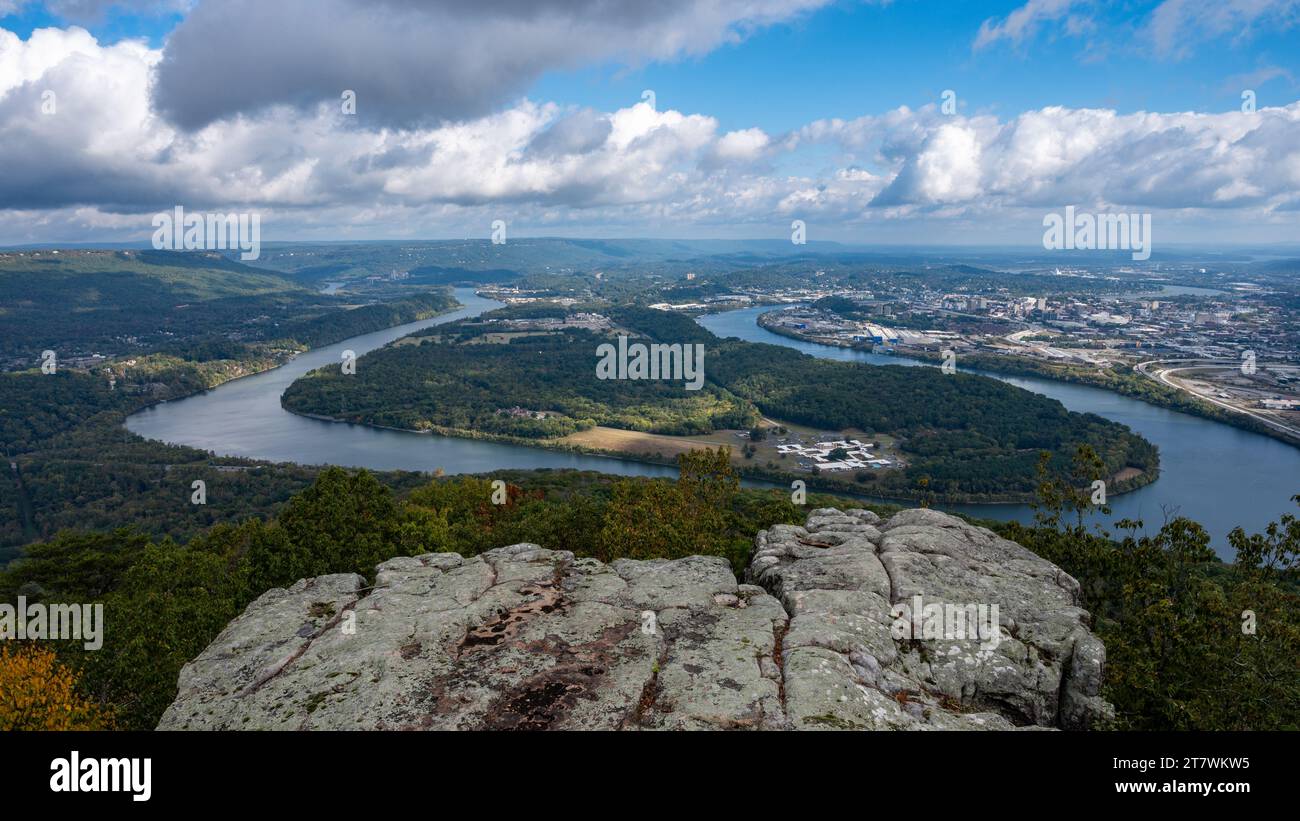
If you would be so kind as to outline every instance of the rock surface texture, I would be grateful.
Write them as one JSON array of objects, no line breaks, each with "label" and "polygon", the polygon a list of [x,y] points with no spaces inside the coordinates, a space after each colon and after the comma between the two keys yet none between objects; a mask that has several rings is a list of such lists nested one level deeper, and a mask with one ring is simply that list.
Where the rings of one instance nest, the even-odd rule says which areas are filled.
[{"label": "rock surface texture", "polygon": [[[161,719],[159,729],[911,729],[1088,728],[1108,719],[1113,711],[1099,695],[1105,651],[1078,605],[1078,582],[1020,546],[937,511],[908,509],[883,522],[869,511],[819,509],[801,526],[780,525],[758,533],[745,584],[738,584],[726,560],[710,557],[605,563],[523,543],[466,559],[451,553],[392,559],[379,566],[373,590],[356,574],[323,576],[264,593],[180,674],[178,697]],[[901,636],[896,604],[916,604],[918,595],[927,604],[999,605],[999,639]]]}]

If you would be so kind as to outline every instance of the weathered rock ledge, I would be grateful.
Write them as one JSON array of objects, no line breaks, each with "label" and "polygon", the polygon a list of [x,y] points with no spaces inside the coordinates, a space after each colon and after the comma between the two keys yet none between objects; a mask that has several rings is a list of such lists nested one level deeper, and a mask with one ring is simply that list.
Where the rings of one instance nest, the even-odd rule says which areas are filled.
[{"label": "weathered rock ledge", "polygon": [[[181,671],[178,696],[158,724],[160,729],[936,729],[1088,728],[1108,720],[1113,710],[1099,695],[1105,648],[1087,627],[1074,578],[1016,544],[937,511],[908,509],[883,522],[869,511],[812,510],[804,527],[783,525],[758,533],[745,584],[738,584],[725,560],[709,557],[604,563],[528,544],[512,545],[466,559],[452,553],[393,559],[380,565],[373,590],[357,574],[324,575],[265,593]],[[942,635],[901,635],[896,605],[917,603],[998,606],[998,639],[948,629]]]}]

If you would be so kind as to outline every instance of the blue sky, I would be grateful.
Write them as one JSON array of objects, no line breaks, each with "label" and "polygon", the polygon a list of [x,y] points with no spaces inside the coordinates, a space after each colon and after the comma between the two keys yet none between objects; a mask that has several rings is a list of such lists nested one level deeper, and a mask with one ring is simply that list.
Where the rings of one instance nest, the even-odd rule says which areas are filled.
[{"label": "blue sky", "polygon": [[[621,105],[645,88],[655,88],[662,105],[713,113],[729,128],[759,127],[780,132],[823,117],[847,118],[936,101],[945,88],[956,91],[965,112],[988,111],[1005,115],[1052,105],[1113,108],[1119,111],[1224,111],[1240,106],[1241,80],[1271,66],[1291,71],[1293,78],[1277,74],[1255,88],[1262,102],[1285,103],[1300,97],[1296,66],[1300,48],[1300,30],[1266,33],[1239,44],[1226,37],[1184,59],[1160,59],[1137,45],[1118,43],[1103,60],[1090,56],[1081,39],[1045,34],[1017,48],[996,47],[973,51],[972,43],[983,20],[1006,15],[1022,3],[936,3],[902,0],[885,7],[843,3],[816,12],[805,20],[776,26],[700,58],[653,64],[632,71],[613,65],[547,75],[533,90],[540,96],[605,107]],[[1119,29],[1131,25],[1129,18],[1112,9],[1100,25]],[[734,89],[752,84],[762,89],[756,94],[736,94]]]},{"label": "blue sky", "polygon": [[[1156,56],[1148,45],[1127,36],[1159,2],[1101,4],[1093,12],[1100,34],[1073,37],[1049,28],[1022,43],[974,50],[973,44],[982,22],[1006,17],[1024,2],[936,2],[898,0],[888,4],[841,2],[762,29],[704,55],[630,65],[608,62],[579,69],[547,72],[527,92],[537,98],[610,110],[639,99],[643,89],[655,89],[661,106],[708,112],[729,129],[756,127],[780,132],[823,118],[847,118],[936,101],[945,89],[957,91],[963,113],[990,112],[1005,115],[1052,105],[1110,108],[1119,111],[1223,111],[1238,108],[1243,87],[1255,89],[1261,105],[1288,103],[1300,97],[1300,28],[1265,27],[1240,40],[1232,32],[1199,44],[1188,56]],[[103,42],[142,37],[156,48],[183,18],[182,13],[132,14],[115,7],[100,20],[67,18],[51,13],[44,3],[31,3],[0,19],[0,26],[25,37],[35,28],[81,24]],[[762,89],[752,94],[736,94],[738,87]],[[1089,51],[1092,41],[1105,44],[1100,52]]]},{"label": "blue sky", "polygon": [[139,14],[117,8],[92,18],[68,17],[53,12],[43,3],[32,2],[19,7],[8,15],[0,16],[0,26],[26,38],[34,29],[72,25],[80,25],[86,28],[102,41],[111,42],[128,38],[144,38],[155,46],[160,46],[164,38],[183,18],[183,14],[178,12]]},{"label": "blue sky", "polygon": [[[841,0],[533,0],[528,28],[500,11],[524,0],[449,3],[415,0],[0,0],[0,132],[11,136],[9,166],[26,169],[0,196],[0,241],[133,235],[132,218],[184,198],[199,207],[258,207],[296,237],[462,235],[502,213],[527,233],[769,236],[795,218],[814,220],[821,238],[1017,242],[1050,207],[1159,210],[1161,231],[1175,238],[1294,239],[1300,205],[1300,0],[1015,0],[997,3]],[[31,121],[26,114],[46,89],[87,109],[77,118]],[[338,117],[339,90],[356,89],[358,116]],[[949,88],[958,96],[956,117],[940,117],[935,107]],[[1243,118],[1241,94],[1253,89],[1260,117]],[[657,112],[637,106],[644,89],[655,91]],[[5,47],[23,54],[18,62],[2,60]]]}]

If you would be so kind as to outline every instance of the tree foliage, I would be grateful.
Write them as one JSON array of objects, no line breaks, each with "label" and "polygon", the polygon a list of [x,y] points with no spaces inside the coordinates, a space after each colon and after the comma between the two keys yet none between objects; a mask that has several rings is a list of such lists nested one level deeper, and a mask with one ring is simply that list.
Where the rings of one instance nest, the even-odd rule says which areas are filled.
[{"label": "tree foliage", "polygon": [[109,728],[107,719],[97,704],[79,693],[79,675],[58,661],[54,651],[31,644],[22,644],[15,647],[0,646],[0,731],[24,730],[29,731],[94,730]]},{"label": "tree foliage", "polygon": [[680,558],[692,555],[723,556],[739,569],[748,553],[748,541],[734,528],[735,518],[732,512],[739,486],[727,448],[693,450],[678,457],[680,473],[678,481],[657,480],[646,482],[626,480],[618,482],[604,518],[597,557],[607,562],[616,559]]},{"label": "tree foliage", "polygon": [[[1114,523],[1122,535],[1118,538],[1088,528],[1083,519],[1090,503],[1088,491],[1051,479],[1044,467],[1038,527],[1005,524],[1003,534],[1057,564],[1080,580],[1083,605],[1095,617],[1094,629],[1107,647],[1105,695],[1116,705],[1121,726],[1133,729],[1198,730],[1300,729],[1300,605],[1295,576],[1300,547],[1300,523],[1289,513],[1262,534],[1247,536],[1239,527],[1229,537],[1238,559],[1225,567],[1210,548],[1208,535],[1200,525],[1182,516],[1168,521],[1155,534],[1139,535],[1142,523],[1124,520]],[[1082,450],[1072,472],[1076,480],[1092,478],[1098,465]]]},{"label": "tree foliage", "polygon": [[[30,546],[26,556],[0,574],[0,601],[25,594],[30,602],[103,602],[106,625],[103,648],[87,652],[78,644],[57,647],[63,663],[80,674],[84,691],[122,728],[150,729],[174,697],[180,667],[203,650],[250,602],[271,588],[289,586],[299,579],[333,573],[357,573],[372,579],[375,566],[388,558],[442,551],[470,556],[500,546],[528,541],[586,557],[673,557],[698,553],[725,556],[738,565],[747,553],[752,532],[780,521],[795,522],[802,514],[777,491],[741,491],[722,450],[684,457],[681,482],[635,479],[617,481],[600,474],[538,472],[507,475],[504,500],[497,504],[494,481],[479,477],[438,478],[400,498],[368,471],[323,470],[309,487],[294,496],[275,517],[214,526],[184,544],[122,528],[110,533],[63,532],[46,542]],[[648,525],[672,520],[666,538],[606,546],[604,536],[634,508],[643,511]],[[672,506],[654,510],[653,499],[664,499]]]}]

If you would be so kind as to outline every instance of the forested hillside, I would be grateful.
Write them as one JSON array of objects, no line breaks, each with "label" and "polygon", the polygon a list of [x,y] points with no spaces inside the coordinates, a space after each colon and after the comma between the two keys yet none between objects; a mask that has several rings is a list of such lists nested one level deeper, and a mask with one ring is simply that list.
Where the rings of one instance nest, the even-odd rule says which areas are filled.
[{"label": "forested hillside", "polygon": [[[293,383],[282,400],[289,410],[361,423],[437,432],[518,436],[543,443],[595,425],[665,434],[692,435],[727,429],[747,430],[763,417],[832,432],[850,430],[893,437],[909,460],[905,468],[863,474],[855,490],[893,498],[936,498],[953,501],[1031,499],[1039,451],[1049,451],[1066,463],[1079,445],[1087,445],[1102,458],[1113,493],[1150,481],[1159,469],[1156,448],[1124,427],[1096,416],[1068,412],[1059,402],[986,377],[917,368],[876,367],[818,359],[784,347],[717,338],[685,315],[633,306],[606,309],[615,325],[653,342],[704,346],[706,389],[688,392],[680,381],[598,379],[596,374],[597,348],[616,334],[569,329],[503,336],[500,321],[565,316],[558,306],[508,309],[426,331],[362,357],[354,375],[325,367]],[[788,478],[788,468],[774,463],[750,468],[757,475]]]},{"label": "forested hillside", "polygon": [[290,319],[322,301],[317,295],[272,272],[252,268],[213,254],[142,251],[64,251],[58,252],[13,252],[0,254],[0,313],[6,329],[0,336],[0,361],[12,369],[34,366],[42,350],[53,350],[62,358],[100,353],[106,355],[146,352],[183,340],[215,334],[264,339],[277,322]]},{"label": "forested hillside", "polygon": [[[273,510],[310,482],[318,470],[291,465],[276,466],[235,459],[216,460],[202,451],[144,440],[123,428],[124,416],[154,402],[185,396],[280,364],[301,350],[446,312],[457,304],[447,289],[413,293],[397,301],[359,306],[304,290],[278,276],[211,255],[171,253],[98,251],[0,255],[4,351],[23,351],[18,371],[0,373],[0,512],[0,564],[20,554],[24,543],[51,537],[65,527],[109,529],[131,523],[150,535],[188,538],[215,523]],[[208,505],[187,505],[190,483],[202,479],[214,492]],[[81,363],[74,354],[124,348],[131,353]],[[52,374],[37,370],[40,350],[56,350],[58,366]],[[274,310],[279,318],[272,321],[258,310]],[[138,311],[132,300],[146,300]]]},{"label": "forested hillside", "polygon": [[[521,337],[506,344],[440,343],[426,338],[418,345],[398,345],[362,359],[355,375],[343,375],[338,368],[323,368],[295,382],[282,398],[286,408],[360,422],[408,429],[453,428],[532,438],[558,437],[597,425],[667,434],[694,434],[752,425],[759,417],[753,406],[712,383],[697,391],[685,391],[680,382],[649,380],[603,380],[595,378],[593,364],[597,347],[608,339],[587,331],[572,331],[553,335]],[[545,418],[505,413],[512,407],[546,412]]]},{"label": "forested hillside", "polygon": [[[781,346],[730,341],[718,345],[708,374],[740,397],[750,400],[767,416],[831,430],[854,428],[871,435],[884,432],[905,439],[904,450],[913,457],[909,472],[916,477],[928,477],[928,488],[943,497],[965,497],[1012,492],[1030,495],[1035,487],[1034,471],[1038,452],[1045,450],[1067,459],[1079,444],[1089,444],[1102,458],[1111,477],[1127,467],[1153,473],[1159,462],[1154,446],[1122,426],[1094,415],[1069,412],[1057,401],[996,380],[968,374],[944,374],[937,369],[858,365],[818,359]],[[892,477],[883,476],[875,485],[894,488]]]},{"label": "forested hillside", "polygon": [[76,361],[97,354],[106,357],[167,353],[189,361],[238,359],[249,355],[249,345],[311,347],[446,310],[453,302],[445,288],[411,291],[385,304],[358,305],[356,297],[329,296],[307,289],[279,274],[234,262],[216,254],[148,251],[73,251],[56,252],[11,252],[0,254],[0,317],[5,327],[0,336],[0,362],[6,370],[21,370],[39,365],[42,351],[53,350],[60,361]]}]

